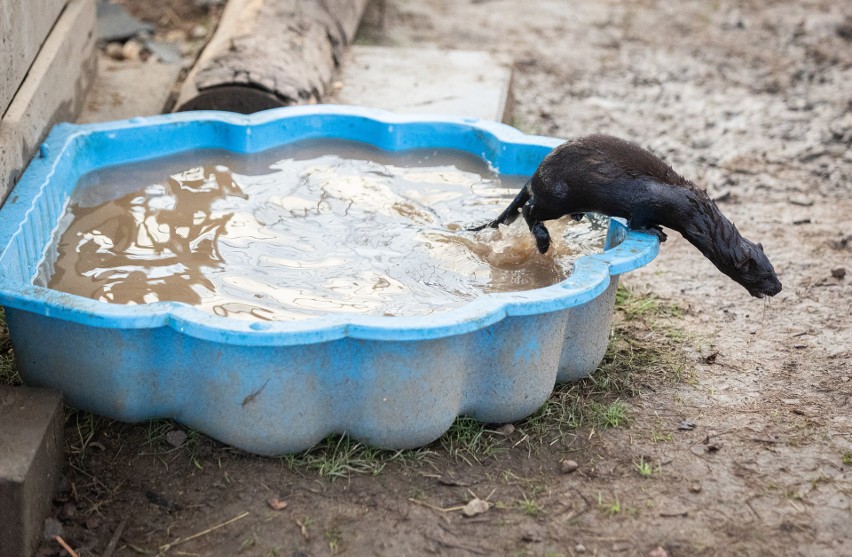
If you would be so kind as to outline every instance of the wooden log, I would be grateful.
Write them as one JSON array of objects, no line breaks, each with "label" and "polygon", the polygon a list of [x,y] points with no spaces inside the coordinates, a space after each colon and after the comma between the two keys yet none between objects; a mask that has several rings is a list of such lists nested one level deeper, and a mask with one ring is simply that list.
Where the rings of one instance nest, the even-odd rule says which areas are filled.
[{"label": "wooden log", "polygon": [[330,84],[344,47],[352,41],[368,0],[229,0],[216,32],[185,81],[176,104],[177,110],[217,109],[245,113],[286,105],[314,103],[322,99]]}]

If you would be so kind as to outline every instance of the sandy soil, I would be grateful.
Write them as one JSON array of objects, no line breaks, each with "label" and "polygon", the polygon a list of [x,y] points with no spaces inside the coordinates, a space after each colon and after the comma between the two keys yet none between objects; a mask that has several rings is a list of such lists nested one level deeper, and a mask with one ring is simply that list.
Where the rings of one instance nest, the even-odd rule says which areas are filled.
[{"label": "sandy soil", "polygon": [[[439,445],[413,462],[390,461],[380,473],[332,481],[282,460],[248,457],[205,439],[161,440],[173,425],[159,422],[144,426],[107,426],[89,416],[71,413],[67,430],[69,469],[56,509],[68,539],[86,555],[102,554],[119,525],[123,528],[113,554],[226,555],[707,555],[852,555],[852,276],[840,277],[842,267],[852,272],[852,100],[852,5],[835,1],[638,1],[388,0],[370,14],[360,40],[390,45],[423,45],[492,51],[515,59],[516,126],[528,132],[567,137],[599,131],[624,136],[652,149],[685,175],[706,187],[747,238],[762,242],[785,287],[772,301],[758,301],[718,272],[681,238],[671,236],[654,264],[626,278],[627,286],[684,309],[666,322],[682,333],[679,349],[688,365],[688,381],[659,381],[650,374],[641,391],[625,399],[631,413],[628,426],[605,429],[583,427],[553,445],[523,443],[517,432],[497,441],[504,451],[469,463]],[[468,519],[457,510],[475,495],[497,504],[485,513]],[[580,469],[567,475],[559,470],[562,458],[575,459]],[[652,463],[650,474],[639,474],[641,462]],[[652,333],[636,326],[629,333],[638,337]],[[41,554],[57,554],[56,546],[45,544]],[[199,533],[193,540],[163,545]]]}]

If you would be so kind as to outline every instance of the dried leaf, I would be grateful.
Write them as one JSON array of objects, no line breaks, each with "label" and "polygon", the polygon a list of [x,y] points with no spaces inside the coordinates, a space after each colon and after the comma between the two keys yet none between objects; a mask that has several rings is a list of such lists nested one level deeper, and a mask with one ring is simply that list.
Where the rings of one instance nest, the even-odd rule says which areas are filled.
[{"label": "dried leaf", "polygon": [[282,510],[286,508],[288,504],[287,502],[276,497],[272,497],[267,500],[267,503],[270,508],[277,511]]}]

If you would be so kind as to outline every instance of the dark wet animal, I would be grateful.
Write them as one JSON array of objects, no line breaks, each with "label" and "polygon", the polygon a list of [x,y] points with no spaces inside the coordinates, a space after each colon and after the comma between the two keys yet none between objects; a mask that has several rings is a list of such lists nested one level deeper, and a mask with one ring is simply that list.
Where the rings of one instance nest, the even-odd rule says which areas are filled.
[{"label": "dark wet animal", "polygon": [[593,135],[565,142],[547,155],[531,178],[504,212],[488,224],[471,229],[476,230],[510,223],[516,219],[520,211],[534,236],[539,252],[546,253],[552,241],[543,222],[569,215],[578,220],[588,211],[626,219],[630,229],[650,232],[665,241],[664,227],[677,231],[704,254],[720,271],[747,289],[751,295],[760,298],[777,294],[783,288],[760,243],[756,244],[743,237],[732,222],[726,218],[706,192],[681,176],[655,155],[633,143],[612,136]]}]

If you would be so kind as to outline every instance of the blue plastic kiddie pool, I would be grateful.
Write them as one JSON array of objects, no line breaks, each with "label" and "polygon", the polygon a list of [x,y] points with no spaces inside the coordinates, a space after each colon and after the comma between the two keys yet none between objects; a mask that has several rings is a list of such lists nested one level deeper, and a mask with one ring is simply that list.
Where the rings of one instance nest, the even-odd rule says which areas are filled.
[{"label": "blue plastic kiddie pool", "polygon": [[527,135],[505,125],[472,119],[395,114],[366,108],[321,105],[276,109],[248,116],[217,112],[190,112],[101,124],[56,126],[0,210],[0,293],[20,373],[26,384],[60,389],[69,405],[128,422],[170,417],[228,444],[259,454],[274,455],[307,449],[331,433],[343,433],[372,446],[399,449],[424,445],[440,437],[460,414],[491,423],[517,422],[543,405],[556,383],[587,377],[599,365],[607,346],[618,276],[652,261],[660,248],[655,236],[628,230],[621,222],[611,219],[605,252],[579,258],[572,275],[559,284],[534,290],[486,294],[456,309],[421,317],[389,317],[354,314],[330,314],[299,321],[251,322],[213,315],[190,305],[173,302],[133,305],[110,304],[34,285],[33,281],[79,177],[95,169],[199,149],[218,148],[240,153],[253,153],[299,140],[323,138],[353,140],[391,151],[424,148],[463,150],[483,158],[502,174],[532,174],[541,160],[561,140]]}]

